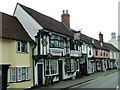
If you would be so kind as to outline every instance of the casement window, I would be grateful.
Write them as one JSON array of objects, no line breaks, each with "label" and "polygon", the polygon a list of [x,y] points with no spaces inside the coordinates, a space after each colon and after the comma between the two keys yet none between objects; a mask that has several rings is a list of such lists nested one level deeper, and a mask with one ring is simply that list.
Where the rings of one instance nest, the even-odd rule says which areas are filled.
[{"label": "casement window", "polygon": [[45,74],[46,76],[57,75],[58,73],[58,60],[45,60]]},{"label": "casement window", "polygon": [[70,72],[71,70],[71,64],[69,59],[68,59],[66,60],[65,61],[65,72]]},{"label": "casement window", "polygon": [[22,68],[17,68],[17,79],[18,83],[20,81],[22,81],[22,73],[21,75],[22,71]]},{"label": "casement window", "polygon": [[55,35],[51,35],[53,36],[50,36],[50,47],[53,48],[64,48],[64,44],[63,37]]},{"label": "casement window", "polygon": [[96,56],[98,56],[98,50],[95,50]]},{"label": "casement window", "polygon": [[17,41],[17,52],[26,52],[24,53],[28,52],[28,43],[26,42],[21,41]]},{"label": "casement window", "polygon": [[82,50],[85,50],[85,45],[82,45]]},{"label": "casement window", "polygon": [[16,75],[17,73],[17,69],[15,68],[10,68],[10,72],[11,76],[10,75],[11,79],[11,82],[16,82],[17,81],[16,77],[17,79]]},{"label": "casement window", "polygon": [[100,56],[102,56],[102,50],[100,50]]},{"label": "casement window", "polygon": [[25,73],[26,69],[24,66],[22,69],[22,79],[23,81],[26,80],[26,71]]},{"label": "casement window", "polygon": [[30,67],[19,67],[15,68],[10,68],[10,72],[11,82],[18,82],[23,81],[30,80]]},{"label": "casement window", "polygon": [[30,67],[27,67],[26,70],[26,80],[30,80]]},{"label": "casement window", "polygon": [[91,47],[89,47],[89,55],[91,55]]},{"label": "casement window", "polygon": [[108,56],[108,52],[106,52],[106,56]]},{"label": "casement window", "polygon": [[74,72],[76,69],[76,63],[74,59],[71,59],[71,72]]}]

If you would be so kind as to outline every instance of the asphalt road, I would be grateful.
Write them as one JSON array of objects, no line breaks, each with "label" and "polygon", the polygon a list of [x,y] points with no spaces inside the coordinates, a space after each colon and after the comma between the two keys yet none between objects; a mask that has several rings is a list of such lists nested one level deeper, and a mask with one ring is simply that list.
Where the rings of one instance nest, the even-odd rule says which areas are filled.
[{"label": "asphalt road", "polygon": [[103,76],[94,80],[88,82],[83,84],[72,87],[73,88],[116,88],[118,85],[118,72],[116,72],[114,73],[109,75]]}]

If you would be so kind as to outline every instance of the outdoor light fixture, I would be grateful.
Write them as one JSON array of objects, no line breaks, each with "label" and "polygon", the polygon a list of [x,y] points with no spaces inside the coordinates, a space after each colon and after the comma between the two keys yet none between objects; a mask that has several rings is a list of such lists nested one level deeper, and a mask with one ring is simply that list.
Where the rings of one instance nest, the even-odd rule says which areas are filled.
[{"label": "outdoor light fixture", "polygon": [[51,31],[50,33],[49,31],[49,35],[52,35]]}]

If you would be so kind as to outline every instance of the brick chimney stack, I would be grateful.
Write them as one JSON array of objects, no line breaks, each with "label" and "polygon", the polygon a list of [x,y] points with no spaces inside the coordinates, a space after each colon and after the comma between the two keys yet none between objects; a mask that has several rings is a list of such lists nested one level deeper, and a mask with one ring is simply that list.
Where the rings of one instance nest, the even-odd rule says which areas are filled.
[{"label": "brick chimney stack", "polygon": [[102,35],[100,31],[99,36],[99,41],[103,42],[103,33]]},{"label": "brick chimney stack", "polygon": [[61,15],[61,19],[62,23],[64,23],[69,29],[70,27],[70,14],[69,16],[68,11],[67,9],[65,14],[65,10],[63,10],[63,14]]}]

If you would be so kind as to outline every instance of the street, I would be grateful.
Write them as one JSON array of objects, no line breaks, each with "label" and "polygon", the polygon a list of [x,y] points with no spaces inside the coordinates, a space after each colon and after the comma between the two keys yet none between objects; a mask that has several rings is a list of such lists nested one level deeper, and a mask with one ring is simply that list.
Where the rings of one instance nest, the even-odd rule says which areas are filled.
[{"label": "street", "polygon": [[103,76],[94,80],[84,83],[83,84],[72,87],[73,88],[116,88],[118,85],[118,72],[116,72],[114,73],[109,75]]}]

